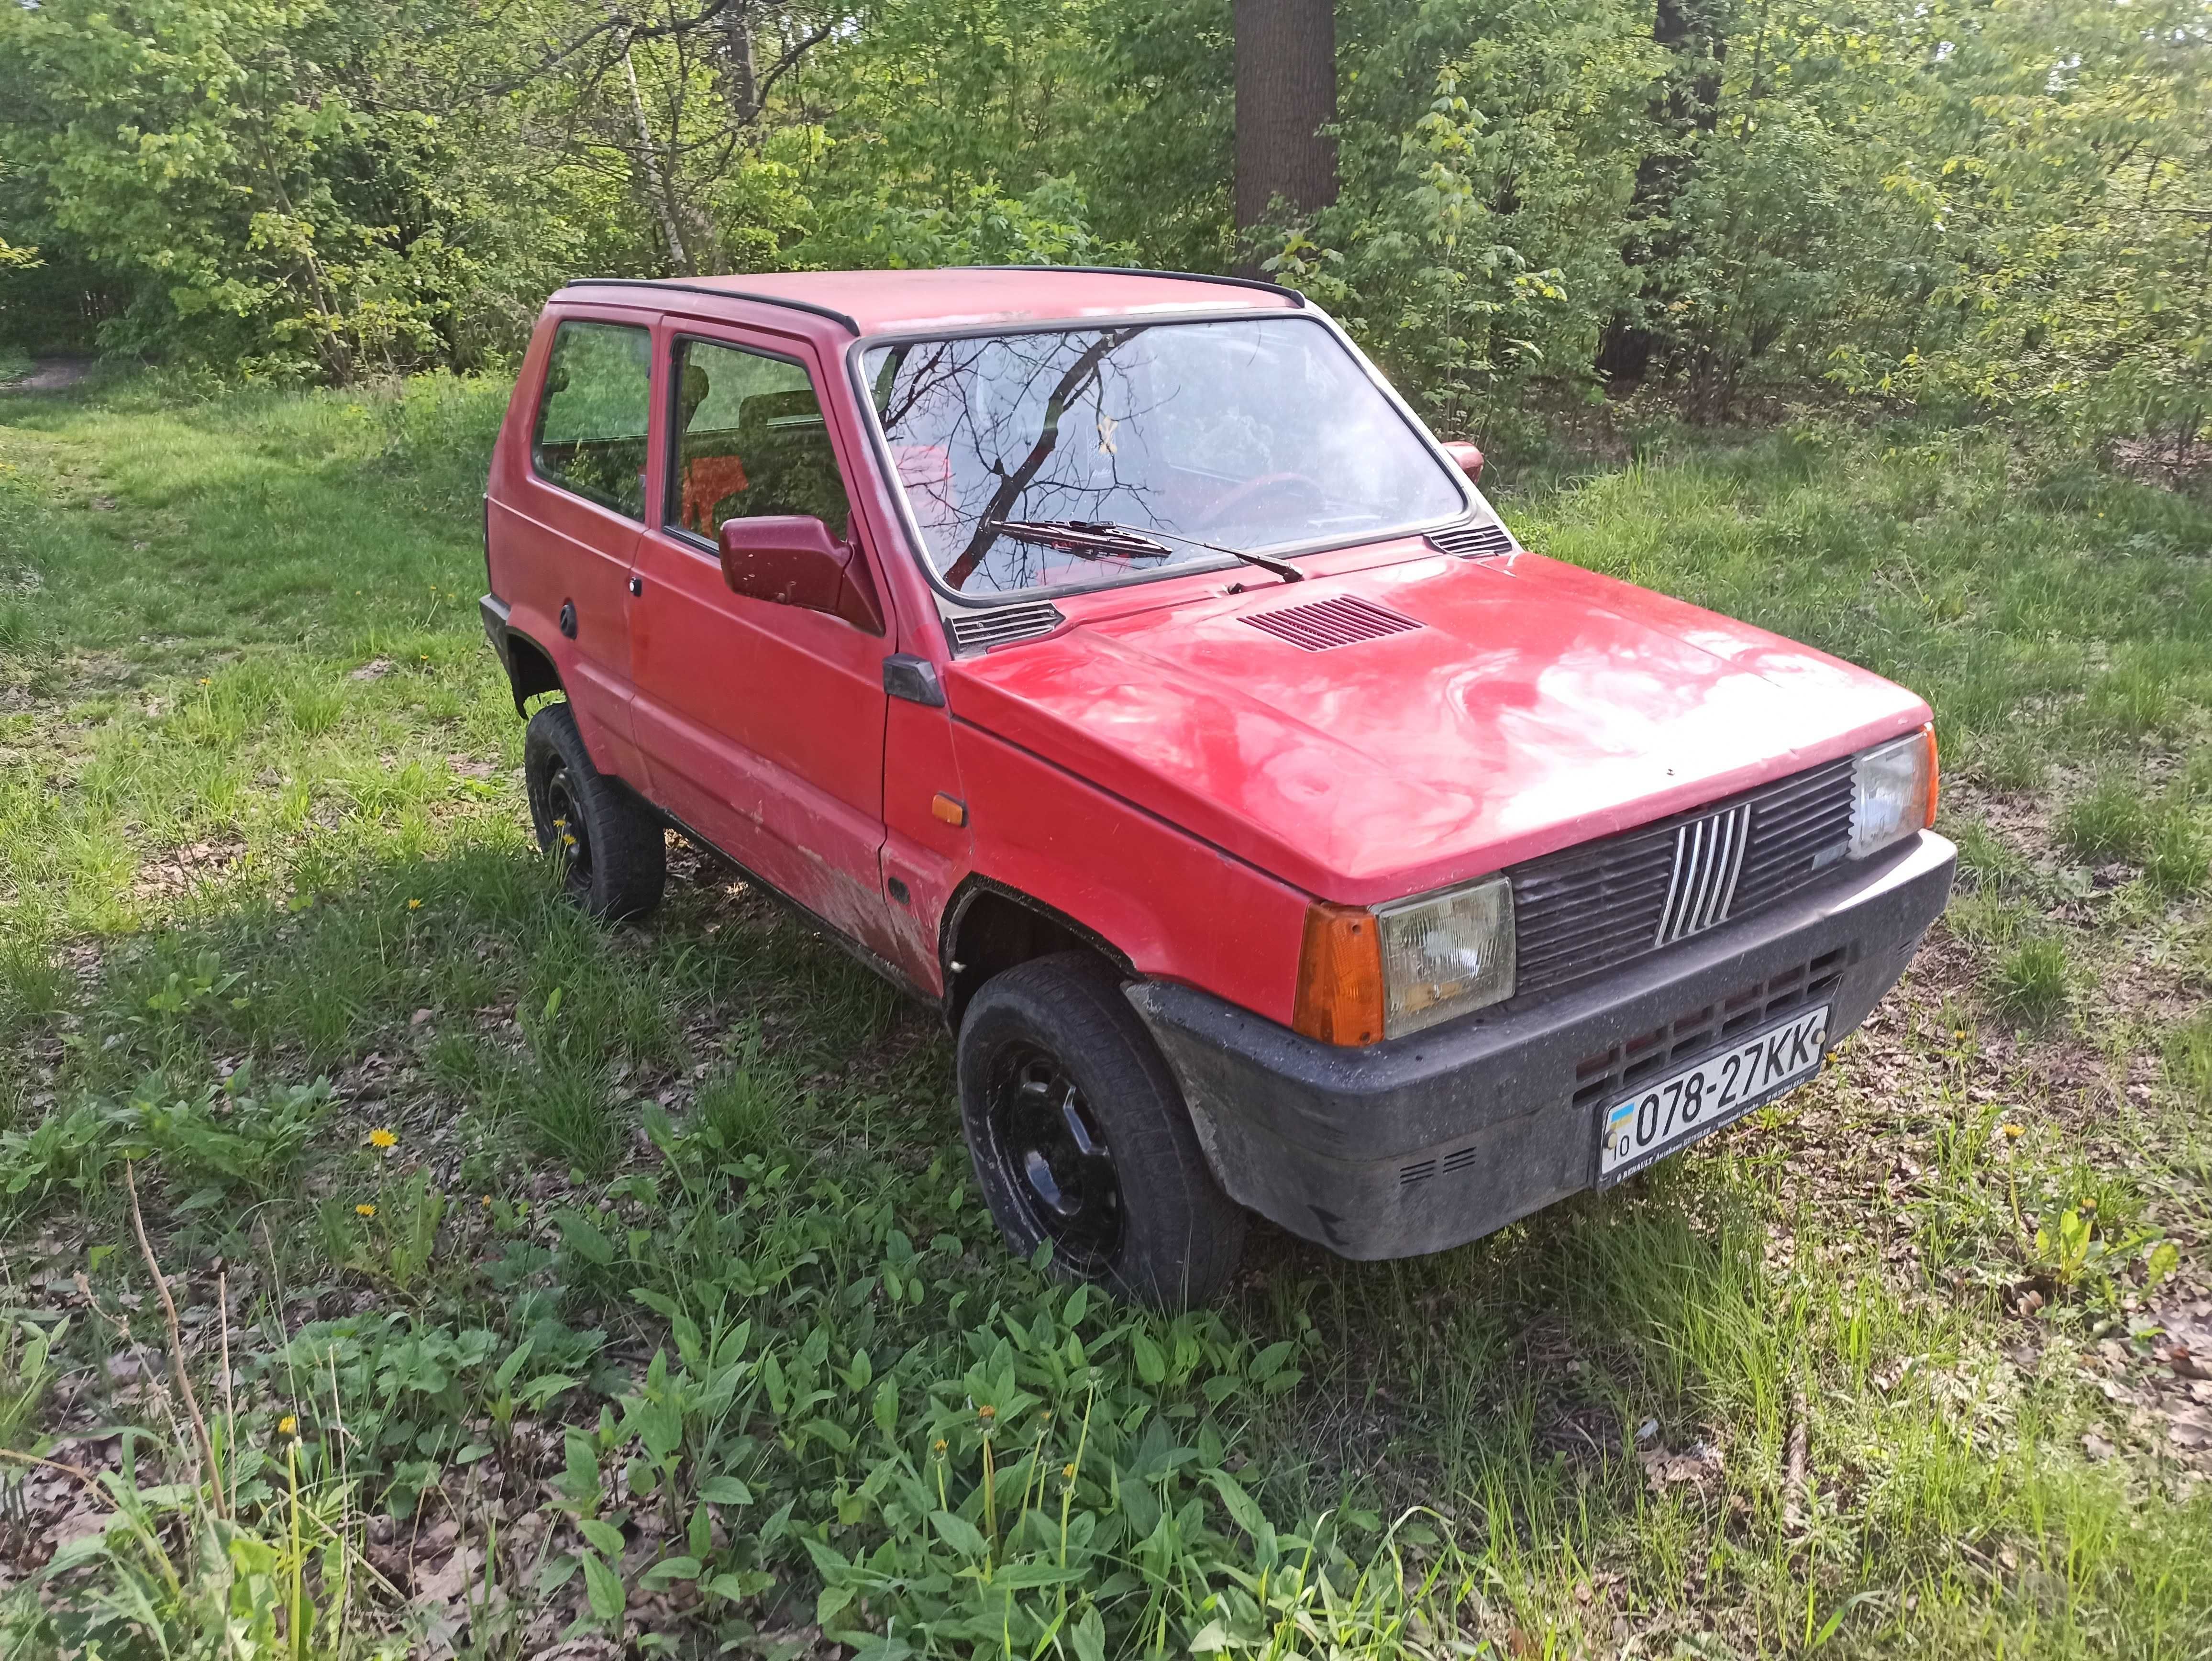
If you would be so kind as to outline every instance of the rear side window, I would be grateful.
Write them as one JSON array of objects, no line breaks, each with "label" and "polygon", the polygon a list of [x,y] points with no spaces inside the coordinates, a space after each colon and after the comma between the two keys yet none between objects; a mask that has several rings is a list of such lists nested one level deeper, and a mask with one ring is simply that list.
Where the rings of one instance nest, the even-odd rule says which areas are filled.
[{"label": "rear side window", "polygon": [[650,336],[645,328],[576,319],[560,324],[551,350],[533,439],[532,460],[537,474],[562,488],[633,519],[642,520],[649,405]]},{"label": "rear side window", "polygon": [[722,523],[733,518],[794,514],[820,517],[838,538],[845,535],[850,508],[818,401],[805,368],[788,360],[700,340],[682,340],[677,345],[674,367],[675,427],[665,521],[713,542]]}]

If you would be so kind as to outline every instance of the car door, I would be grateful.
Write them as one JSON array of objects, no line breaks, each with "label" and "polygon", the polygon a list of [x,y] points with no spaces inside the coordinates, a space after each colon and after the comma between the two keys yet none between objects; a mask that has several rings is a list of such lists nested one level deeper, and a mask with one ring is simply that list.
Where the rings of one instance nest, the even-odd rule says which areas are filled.
[{"label": "car door", "polygon": [[666,424],[658,460],[658,506],[638,546],[630,614],[637,729],[656,800],[744,866],[834,927],[887,958],[893,955],[878,861],[884,838],[882,789],[886,640],[835,615],[734,595],[725,584],[716,549],[720,525],[737,516],[808,514],[822,519],[837,538],[860,535],[836,448],[817,391],[818,367],[806,342],[771,334],[673,321],[663,326],[658,355]]},{"label": "car door", "polygon": [[631,642],[626,590],[644,521],[653,347],[649,326],[630,314],[605,314],[562,315],[553,326],[530,429],[528,452],[512,461],[507,488],[493,493],[487,530],[501,588],[517,624],[553,654],[588,748],[604,771],[637,777],[630,715]]}]

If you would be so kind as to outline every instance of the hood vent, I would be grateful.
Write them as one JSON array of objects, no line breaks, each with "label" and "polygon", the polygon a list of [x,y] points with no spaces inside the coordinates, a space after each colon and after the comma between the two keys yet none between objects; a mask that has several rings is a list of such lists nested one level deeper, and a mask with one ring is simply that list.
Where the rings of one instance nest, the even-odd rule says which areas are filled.
[{"label": "hood vent", "polygon": [[1516,545],[1512,536],[1499,521],[1493,520],[1487,523],[1459,527],[1431,534],[1426,538],[1442,552],[1468,558],[1486,557],[1512,552]]},{"label": "hood vent", "polygon": [[1326,650],[1423,627],[1421,624],[1352,596],[1340,595],[1332,599],[1244,616],[1243,622],[1310,652]]},{"label": "hood vent", "polygon": [[1035,602],[948,618],[947,624],[956,651],[963,654],[985,651],[990,648],[1049,633],[1063,621],[1062,614],[1048,602]]}]

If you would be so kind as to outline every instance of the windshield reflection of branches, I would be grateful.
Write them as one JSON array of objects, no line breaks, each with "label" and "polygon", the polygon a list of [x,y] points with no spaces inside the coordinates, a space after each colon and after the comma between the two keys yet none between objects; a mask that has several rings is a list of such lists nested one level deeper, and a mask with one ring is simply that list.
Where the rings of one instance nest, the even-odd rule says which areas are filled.
[{"label": "windshield reflection of branches", "polygon": [[1328,332],[1309,321],[1238,319],[1213,322],[1133,322],[880,347],[869,356],[872,398],[933,573],[954,589],[1001,592],[1123,578],[1207,559],[1200,548],[1142,558],[1009,537],[998,528],[1004,520],[1111,521],[1176,540],[1218,541],[1255,550],[1439,523],[1465,510],[1465,497],[1445,468]]},{"label": "windshield reflection of branches", "polygon": [[[940,440],[945,478],[931,482],[949,487],[949,516],[969,529],[965,545],[943,569],[945,582],[958,589],[976,581],[1001,590],[1034,587],[1047,578],[1053,550],[1003,537],[998,526],[1007,519],[1151,518],[1147,504],[1156,488],[1145,475],[1150,457],[1141,417],[1148,412],[1137,387],[1147,364],[1121,359],[1148,331],[1142,326],[1091,334],[1059,334],[929,344],[888,354],[874,390],[888,436],[927,432]],[[1082,432],[1085,412],[1097,443],[1062,442],[1067,432]]]},{"label": "windshield reflection of branches", "polygon": [[[1109,446],[1101,386],[1115,353],[1143,333],[1135,328],[1091,336],[1036,336],[1011,341],[986,365],[978,395],[967,399],[959,436],[981,466],[975,478],[991,481],[990,495],[981,505],[967,545],[945,569],[945,581],[955,588],[966,587],[1001,539],[999,526],[1008,518],[1097,516],[1099,502],[1120,485],[1117,467],[1110,466],[1105,484],[1094,483],[1090,462],[1060,443],[1063,420],[1090,401],[1103,453],[1116,460]],[[1033,586],[1040,578],[1047,551],[1039,545],[1017,544],[1012,573],[989,572],[994,587]],[[1053,378],[1038,408],[1038,395],[1048,375]]]}]

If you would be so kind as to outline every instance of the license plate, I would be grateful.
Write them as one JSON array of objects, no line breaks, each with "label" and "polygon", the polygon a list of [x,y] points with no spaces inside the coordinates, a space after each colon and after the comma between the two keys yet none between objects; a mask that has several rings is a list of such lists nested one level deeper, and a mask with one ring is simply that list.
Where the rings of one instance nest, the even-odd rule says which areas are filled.
[{"label": "license plate", "polygon": [[1693,1065],[1600,1110],[1600,1186],[1606,1186],[1762,1104],[1818,1072],[1831,1010],[1823,1005],[1739,1041]]}]

